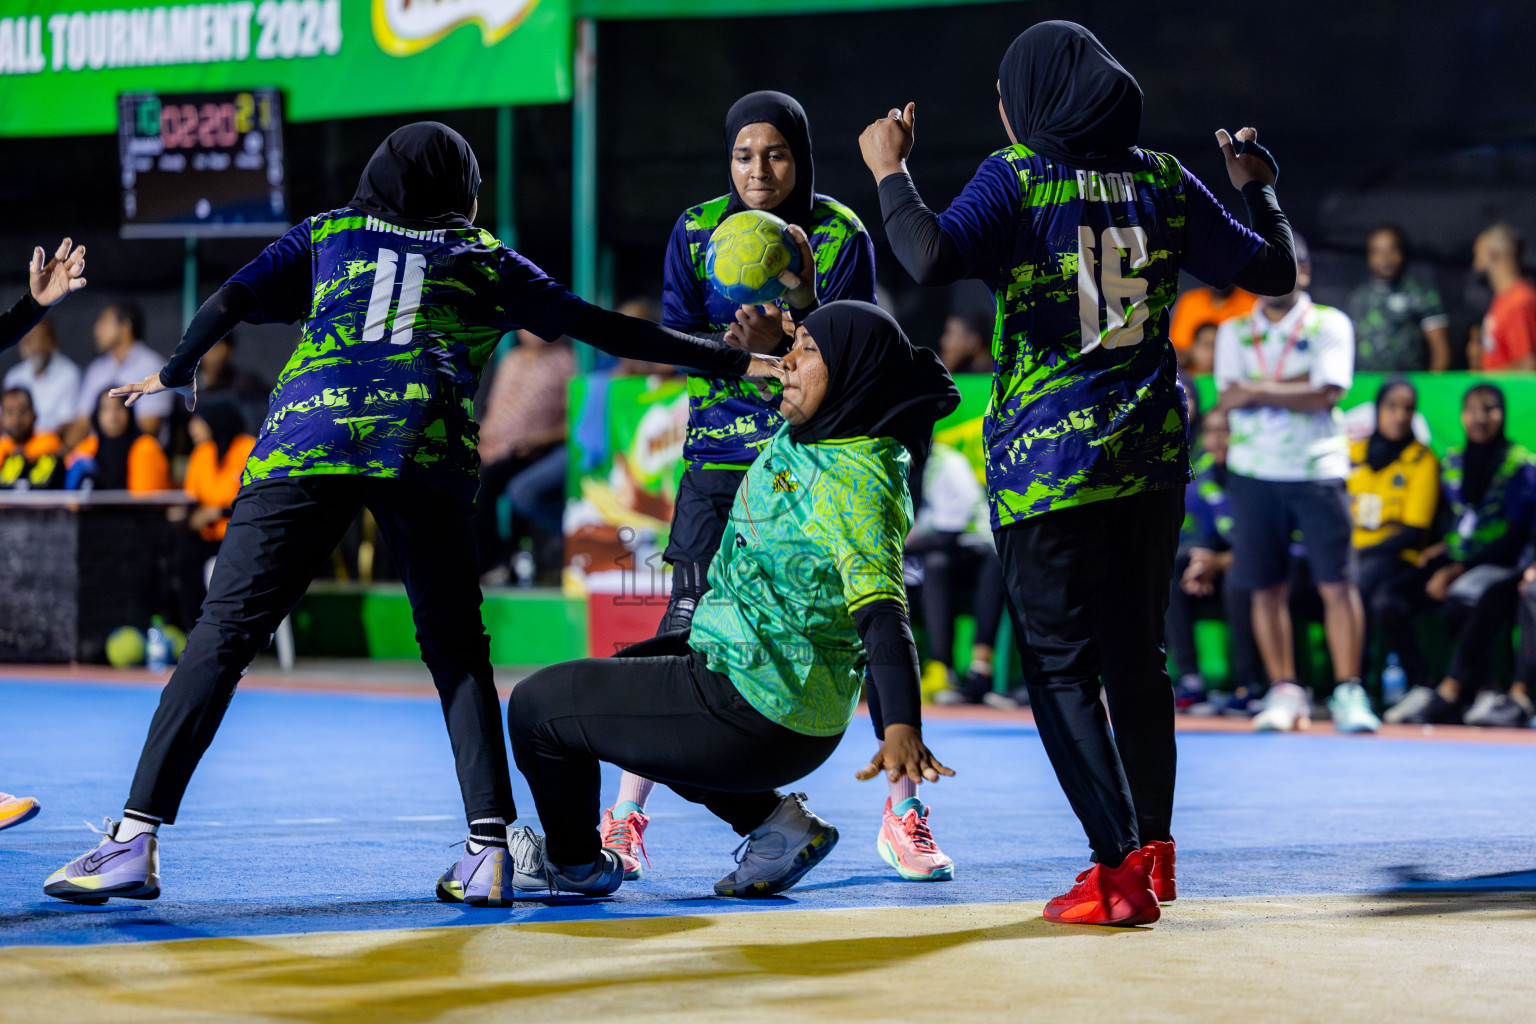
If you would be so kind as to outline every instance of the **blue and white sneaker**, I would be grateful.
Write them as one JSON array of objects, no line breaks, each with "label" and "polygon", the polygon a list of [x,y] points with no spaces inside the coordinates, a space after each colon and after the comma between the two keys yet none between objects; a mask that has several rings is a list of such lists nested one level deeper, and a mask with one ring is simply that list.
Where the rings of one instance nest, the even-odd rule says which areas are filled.
[{"label": "blue and white sneaker", "polygon": [[1342,733],[1376,733],[1381,725],[1381,721],[1371,709],[1369,697],[1361,684],[1353,682],[1337,684],[1327,703],[1335,730]]},{"label": "blue and white sneaker", "polygon": [[717,895],[746,898],[770,896],[791,887],[830,853],[838,840],[838,833],[835,827],[807,809],[804,793],[792,793],[784,798],[766,821],[751,832],[737,849],[738,869],[716,882],[714,890]]},{"label": "blue and white sneaker", "polygon": [[140,833],[124,843],[113,839],[119,823],[106,818],[103,829],[91,829],[104,837],[94,849],[54,872],[45,881],[44,894],[70,902],[95,905],[106,903],[112,896],[141,900],[154,900],[160,893],[160,869],[157,837],[151,833]]},{"label": "blue and white sneaker", "polygon": [[438,881],[436,895],[439,900],[481,907],[506,907],[511,905],[514,897],[522,893],[555,891],[544,856],[542,839],[528,827],[507,830],[508,847],[484,846],[477,852],[467,851]]},{"label": "blue and white sneaker", "polygon": [[565,867],[551,863],[547,864],[549,882],[551,889],[561,892],[593,897],[610,895],[622,885],[626,871],[622,860],[616,851],[601,847],[599,859],[586,871],[580,874],[574,872],[579,868]]}]

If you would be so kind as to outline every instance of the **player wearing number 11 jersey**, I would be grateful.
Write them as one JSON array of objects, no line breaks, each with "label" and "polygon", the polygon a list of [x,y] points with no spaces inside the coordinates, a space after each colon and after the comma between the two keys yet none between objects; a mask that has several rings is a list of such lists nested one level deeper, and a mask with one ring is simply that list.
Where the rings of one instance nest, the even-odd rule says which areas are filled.
[{"label": "player wearing number 11 jersey", "polygon": [[[1012,144],[989,156],[947,212],[937,216],[924,205],[906,169],[916,111],[911,105],[868,127],[860,142],[877,181],[887,233],[899,261],[924,285],[980,278],[995,294],[999,320],[992,350],[996,373],[985,423],[992,525],[1003,562],[1036,723],[1059,780],[1088,835],[1095,864],[1072,890],[1046,906],[1052,920],[1106,924],[1150,923],[1158,917],[1158,899],[1173,896],[1171,817],[1175,770],[1174,701],[1163,652],[1163,623],[1189,471],[1186,407],[1178,388],[1167,323],[1182,268],[1218,288],[1234,283],[1264,295],[1288,292],[1296,276],[1290,234],[1274,196],[1272,160],[1234,150],[1222,132],[1230,175],[1247,200],[1257,232],[1241,227],[1174,157],[1137,148],[1142,96],[1136,81],[1086,29],[1069,22],[1044,22],[1019,35],[1003,58],[998,84],[1004,126]],[[1101,684],[1115,722],[1112,735],[1100,699]]]},{"label": "player wearing number 11 jersey", "polygon": [[301,339],[280,380],[232,511],[202,612],[150,726],[121,822],[110,823],[99,846],[49,876],[44,893],[75,902],[100,903],[113,896],[152,900],[160,891],[157,828],[174,822],[194,769],[212,741],[245,668],[290,611],[363,506],[371,509],[411,602],[421,652],[439,692],[469,826],[465,855],[438,883],[440,899],[505,906],[521,878],[509,854],[507,826],[515,817],[504,736],[481,615],[472,516],[479,477],[472,401],[490,352],[502,334],[522,327],[551,342],[567,334],[624,357],[671,363],[719,376],[771,370],[747,352],[701,341],[589,305],[474,224],[480,175],[474,155],[464,138],[440,123],[418,123],[393,132],[375,152],[349,205],[302,221],[222,286],[195,316],[176,352],[161,373],[114,392],[130,399],[173,389],[195,401],[195,372],[201,356],[239,322],[302,322]]}]

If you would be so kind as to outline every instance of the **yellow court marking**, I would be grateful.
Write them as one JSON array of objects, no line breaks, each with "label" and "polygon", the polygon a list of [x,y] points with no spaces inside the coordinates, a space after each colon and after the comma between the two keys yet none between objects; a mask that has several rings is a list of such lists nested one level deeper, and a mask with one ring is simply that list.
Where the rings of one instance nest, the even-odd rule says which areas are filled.
[{"label": "yellow court marking", "polygon": [[1528,956],[1536,944],[1536,896],[1319,897],[1180,900],[1154,928],[1119,930],[1045,923],[1037,903],[761,913],[594,920],[73,947],[0,949],[0,1019],[7,1022],[352,1021],[385,1024],[422,1021],[902,1021],[1251,1021],[1282,1020],[1391,1022],[1529,1019],[1536,993]]}]

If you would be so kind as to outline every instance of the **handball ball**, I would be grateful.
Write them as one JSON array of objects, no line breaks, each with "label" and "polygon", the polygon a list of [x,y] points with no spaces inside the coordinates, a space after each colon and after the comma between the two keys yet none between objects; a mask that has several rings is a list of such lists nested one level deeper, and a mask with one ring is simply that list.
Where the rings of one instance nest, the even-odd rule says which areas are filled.
[{"label": "handball ball", "polygon": [[713,285],[725,298],[740,304],[760,304],[772,302],[787,290],[777,277],[784,269],[799,274],[801,261],[799,248],[787,234],[785,221],[766,211],[746,210],[732,215],[720,223],[711,235],[706,255],[706,271]]},{"label": "handball ball", "polygon": [[105,649],[109,663],[116,667],[126,667],[145,664],[146,645],[145,634],[140,630],[131,626],[123,626],[111,632],[106,640]]}]

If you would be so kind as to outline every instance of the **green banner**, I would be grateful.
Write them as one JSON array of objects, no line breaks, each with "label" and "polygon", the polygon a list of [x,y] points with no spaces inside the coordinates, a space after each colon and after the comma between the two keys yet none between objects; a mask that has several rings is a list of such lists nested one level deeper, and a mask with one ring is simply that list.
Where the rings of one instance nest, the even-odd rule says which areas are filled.
[{"label": "green banner", "polygon": [[1003,0],[572,0],[576,17],[589,17],[598,19],[705,18],[873,11],[906,7],[933,7],[998,2]]},{"label": "green banner", "polygon": [[571,0],[242,0],[201,3],[154,3],[131,0],[7,0],[0,8],[0,136],[52,136],[116,132],[117,94],[128,92],[190,92],[275,86],[286,91],[288,119],[304,121],[408,111],[564,101],[571,95]]}]

